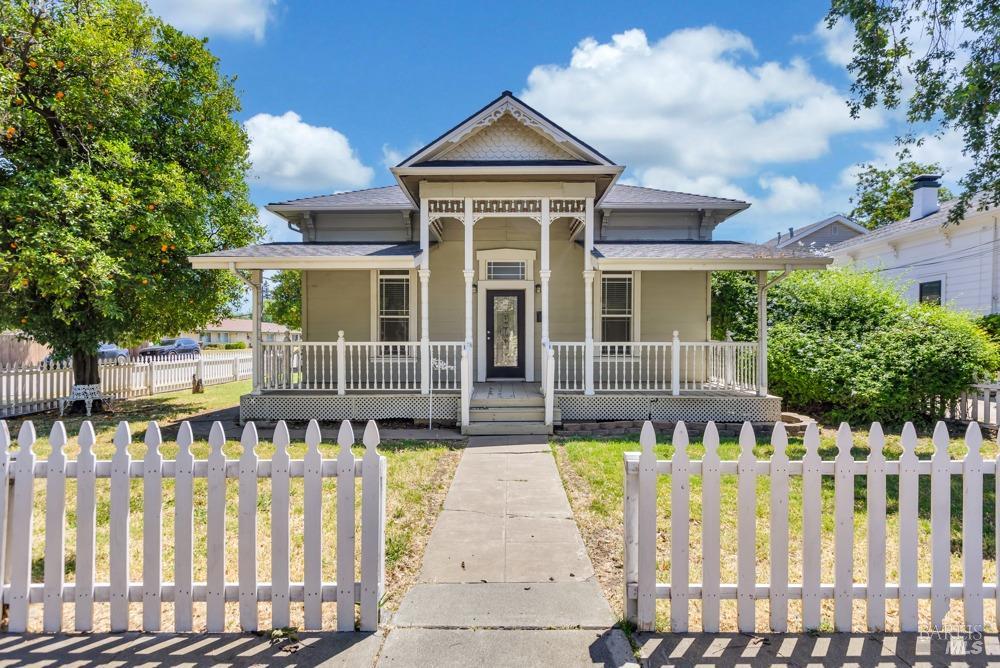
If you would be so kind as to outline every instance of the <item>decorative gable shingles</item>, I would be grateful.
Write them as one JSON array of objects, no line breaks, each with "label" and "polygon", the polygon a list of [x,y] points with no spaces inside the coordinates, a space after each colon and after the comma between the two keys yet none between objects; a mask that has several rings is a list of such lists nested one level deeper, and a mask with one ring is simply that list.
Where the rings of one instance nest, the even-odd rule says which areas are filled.
[{"label": "decorative gable shingles", "polygon": [[438,160],[500,161],[557,160],[571,160],[577,158],[512,117],[509,113],[505,113],[496,121],[434,158]]}]

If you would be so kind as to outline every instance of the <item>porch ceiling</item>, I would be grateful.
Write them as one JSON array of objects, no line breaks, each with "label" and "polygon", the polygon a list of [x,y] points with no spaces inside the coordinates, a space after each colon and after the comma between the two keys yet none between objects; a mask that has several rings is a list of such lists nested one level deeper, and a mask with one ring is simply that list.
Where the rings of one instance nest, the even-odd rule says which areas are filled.
[{"label": "porch ceiling", "polygon": [[822,269],[831,263],[832,259],[804,249],[794,248],[773,248],[757,244],[729,241],[677,241],[595,242],[592,252],[598,269],[659,270],[766,270],[793,269]]},{"label": "porch ceiling", "polygon": [[366,268],[397,269],[415,268],[420,252],[419,243],[406,243],[358,242],[354,243],[288,242],[278,242],[252,245],[240,248],[217,251],[188,258],[194,268],[203,269],[360,269]]}]

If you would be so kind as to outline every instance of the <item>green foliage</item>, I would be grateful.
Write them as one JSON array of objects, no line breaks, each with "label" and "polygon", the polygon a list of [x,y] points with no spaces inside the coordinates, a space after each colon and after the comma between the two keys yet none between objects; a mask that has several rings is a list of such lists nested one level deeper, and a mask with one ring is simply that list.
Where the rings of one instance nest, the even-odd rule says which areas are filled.
[{"label": "green foliage", "polygon": [[987,336],[996,344],[1000,345],[1000,314],[996,313],[982,316],[976,322],[977,326],[986,333]]},{"label": "green foliage", "polygon": [[[923,164],[908,160],[900,163],[894,168],[880,169],[871,164],[863,164],[857,177],[856,191],[850,200],[854,206],[849,216],[860,224],[870,229],[907,218],[913,202],[913,196],[911,187],[913,178],[922,174],[942,174],[941,166],[936,164]],[[949,200],[954,197],[946,187],[940,187],[938,193],[939,202]]]},{"label": "green foliage", "polygon": [[712,273],[711,280],[712,302],[712,337],[716,340],[725,340],[728,332],[737,341],[753,341],[757,335],[757,317],[755,307],[757,286],[755,273],[748,271],[721,271]]},{"label": "green foliage", "polygon": [[[964,153],[972,162],[972,167],[960,181],[963,191],[949,216],[949,223],[959,223],[977,191],[985,191],[980,207],[1000,205],[1000,69],[997,65],[997,46],[1000,42],[1000,5],[994,0],[951,0],[945,3],[921,0],[832,0],[826,23],[831,29],[840,21],[847,21],[854,31],[853,57],[847,68],[853,78],[850,112],[856,117],[866,108],[881,106],[891,109],[905,106],[907,121],[915,128],[931,127],[937,135],[952,129],[962,136]],[[919,136],[911,131],[899,138],[902,145],[919,144]],[[912,94],[904,101],[903,92],[912,87]]]},{"label": "green foliage", "polygon": [[[797,272],[769,291],[769,391],[783,397],[787,406],[802,409],[834,421],[843,419],[858,424],[877,420],[890,425],[926,417],[929,398],[955,398],[980,376],[995,372],[1000,362],[996,348],[969,315],[940,307],[909,304],[898,286],[873,274],[840,269],[821,272]],[[740,307],[743,320],[751,317],[757,307],[752,294]]]},{"label": "green foliage", "polygon": [[150,15],[138,0],[11,0],[0,8],[0,146],[0,288],[0,328],[18,328],[62,353],[92,354],[101,340],[133,344],[183,330],[194,330],[227,315],[227,306],[241,294],[240,282],[225,272],[192,270],[186,259],[191,255],[254,242],[261,232],[247,194],[248,139],[232,116],[240,107],[232,81],[219,73],[217,60],[200,40],[185,35]]},{"label": "green foliage", "polygon": [[240,350],[245,349],[248,347],[245,341],[240,341],[238,342],[233,342],[224,344],[224,349],[229,350]]},{"label": "green foliage", "polygon": [[271,287],[265,301],[263,313],[265,320],[286,326],[293,330],[301,329],[301,272],[297,270],[281,270],[269,279],[271,283]]}]

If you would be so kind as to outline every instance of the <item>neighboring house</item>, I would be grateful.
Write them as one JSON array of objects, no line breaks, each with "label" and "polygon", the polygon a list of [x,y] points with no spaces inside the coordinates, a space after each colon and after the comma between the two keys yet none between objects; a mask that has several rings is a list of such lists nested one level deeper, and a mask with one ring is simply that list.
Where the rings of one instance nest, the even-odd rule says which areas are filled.
[{"label": "neighboring house", "polygon": [[7,365],[29,365],[38,364],[51,354],[51,349],[46,345],[40,343],[18,331],[2,331],[0,335],[0,366]]},{"label": "neighboring house", "polygon": [[467,433],[543,433],[560,420],[664,420],[773,421],[779,417],[780,399],[766,392],[766,329],[755,343],[710,342],[711,270],[756,270],[764,293],[768,270],[823,269],[830,261],[800,247],[775,248],[715,239],[715,228],[750,205],[736,200],[616,184],[624,168],[506,92],[391,169],[397,185],[280,202],[267,207],[302,233],[302,242],[261,244],[191,257],[195,268],[239,271],[251,285],[255,319],[260,315],[262,270],[302,269],[303,344],[262,344],[255,355],[254,390],[240,402],[243,419],[427,418],[458,420]]},{"label": "neighboring house", "polygon": [[[226,318],[217,323],[210,324],[197,333],[192,332],[179,334],[183,337],[195,338],[204,345],[215,344],[223,345],[229,343],[246,343],[248,347],[252,347],[253,337],[253,320],[248,318]],[[300,341],[302,332],[275,323],[261,322],[260,339],[265,342],[286,341]]]},{"label": "neighboring house", "polygon": [[827,218],[799,228],[789,228],[787,235],[780,232],[775,237],[763,244],[772,248],[784,248],[792,246],[823,251],[832,245],[866,234],[869,230],[848,217],[841,214],[836,214]]},{"label": "neighboring house", "polygon": [[879,272],[884,276],[905,282],[909,300],[950,305],[954,308],[984,314],[1000,312],[1000,230],[998,226],[1000,207],[991,207],[979,212],[977,197],[959,225],[944,225],[956,200],[938,203],[939,176],[928,175],[915,178],[914,189],[914,203],[909,217],[877,228],[864,235],[841,243],[826,249],[838,265],[849,265]]}]

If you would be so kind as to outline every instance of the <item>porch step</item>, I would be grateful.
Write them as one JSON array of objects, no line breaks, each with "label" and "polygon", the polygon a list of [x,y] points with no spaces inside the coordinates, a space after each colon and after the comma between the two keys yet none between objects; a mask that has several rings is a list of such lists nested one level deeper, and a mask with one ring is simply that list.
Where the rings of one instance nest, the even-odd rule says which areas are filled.
[{"label": "porch step", "polygon": [[471,400],[470,407],[474,409],[479,408],[487,408],[510,407],[524,408],[528,407],[544,409],[544,397],[540,395],[531,395],[508,397],[480,397],[474,396]]},{"label": "porch step", "polygon": [[552,431],[551,427],[545,425],[542,421],[532,422],[502,421],[486,421],[482,422],[472,422],[467,426],[463,428],[463,433],[470,436],[477,435],[550,435]]},{"label": "porch step", "polygon": [[[487,407],[472,407],[470,411],[470,422],[500,421],[519,422],[544,422],[544,407],[524,406],[491,406]],[[557,422],[561,421],[560,411],[559,407],[554,407],[553,419]]]}]

